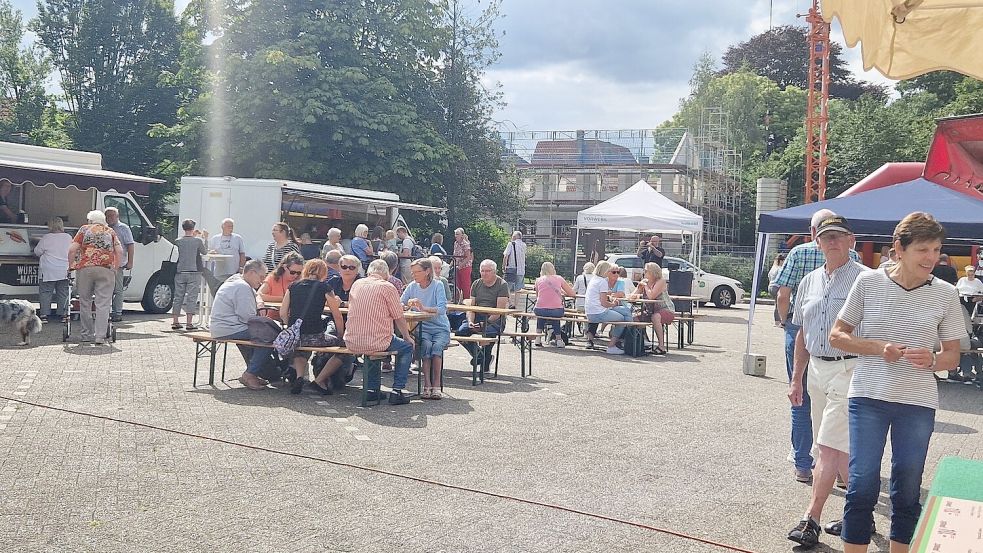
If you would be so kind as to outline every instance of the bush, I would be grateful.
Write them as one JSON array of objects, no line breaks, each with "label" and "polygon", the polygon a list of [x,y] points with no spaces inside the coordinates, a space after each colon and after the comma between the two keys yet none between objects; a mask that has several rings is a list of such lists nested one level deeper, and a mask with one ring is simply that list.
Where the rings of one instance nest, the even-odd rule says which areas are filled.
[{"label": "bush", "polygon": [[745,290],[751,290],[753,277],[754,263],[753,259],[726,255],[717,255],[707,257],[703,259],[701,269],[707,272],[729,277],[741,282]]},{"label": "bush", "polygon": [[526,270],[525,274],[527,279],[535,280],[540,274],[542,264],[545,262],[554,262],[554,255],[542,246],[537,244],[532,244],[527,246],[526,259]]},{"label": "bush", "polygon": [[480,221],[464,227],[465,231],[469,238],[474,258],[473,274],[477,279],[478,266],[483,259],[490,259],[500,266],[503,256],[503,252],[510,238],[510,233],[490,221]]}]

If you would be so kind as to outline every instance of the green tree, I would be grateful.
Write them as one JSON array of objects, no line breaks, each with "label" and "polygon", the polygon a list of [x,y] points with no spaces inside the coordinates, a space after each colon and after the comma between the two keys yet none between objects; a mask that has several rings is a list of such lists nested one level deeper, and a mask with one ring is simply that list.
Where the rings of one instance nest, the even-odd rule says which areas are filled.
[{"label": "green tree", "polygon": [[0,0],[0,140],[8,140],[15,135],[32,144],[44,144],[45,111],[50,102],[44,86],[51,68],[43,52],[35,47],[23,47],[25,28],[21,12],[14,9],[9,0]]},{"label": "green tree", "polygon": [[154,123],[172,124],[176,113],[178,96],[173,87],[162,86],[158,79],[163,72],[173,71],[178,52],[178,40],[181,35],[172,0],[47,0],[38,4],[39,13],[32,26],[61,76],[61,85],[71,117],[69,134],[77,148],[102,153],[105,167],[140,174],[151,174],[157,165],[159,141],[147,134]]}]

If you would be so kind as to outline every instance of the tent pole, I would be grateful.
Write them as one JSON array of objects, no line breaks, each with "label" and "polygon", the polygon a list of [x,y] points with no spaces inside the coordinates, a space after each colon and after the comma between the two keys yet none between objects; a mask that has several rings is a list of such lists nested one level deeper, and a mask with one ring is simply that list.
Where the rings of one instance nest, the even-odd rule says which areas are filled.
[{"label": "tent pole", "polygon": [[575,232],[575,246],[572,257],[572,264],[573,266],[571,276],[572,274],[575,279],[578,274],[577,265],[577,257],[579,250],[579,239],[580,229],[579,224]]},{"label": "tent pole", "polygon": [[764,259],[767,253],[767,250],[770,234],[758,233],[757,247],[756,251],[750,303],[746,335],[746,347],[745,354],[749,354],[751,346],[751,335],[756,303],[760,281],[760,276],[763,269]]}]

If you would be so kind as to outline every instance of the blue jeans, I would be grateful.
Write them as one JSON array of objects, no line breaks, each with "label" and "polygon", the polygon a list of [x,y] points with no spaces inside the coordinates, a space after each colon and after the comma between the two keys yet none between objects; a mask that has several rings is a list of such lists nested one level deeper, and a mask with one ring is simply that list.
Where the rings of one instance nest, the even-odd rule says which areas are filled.
[{"label": "blue jeans", "polygon": [[[620,305],[615,307],[609,308],[602,312],[597,314],[588,314],[588,322],[593,323],[624,322],[632,320],[630,308]],[[626,327],[622,325],[613,325],[611,331],[611,336],[616,339],[620,337]]]},{"label": "blue jeans", "polygon": [[[482,333],[486,337],[497,337],[502,331],[503,318],[500,318],[493,322],[487,322],[487,316],[476,314],[474,320],[480,323],[484,323]],[[464,336],[469,336],[473,334],[466,318],[454,334]],[[483,355],[482,360],[486,368],[489,364],[493,347],[493,345],[482,346]],[[461,344],[470,354],[473,360],[477,356],[478,350],[478,345],[471,343]]]},{"label": "blue jeans", "polygon": [[[807,376],[808,370],[803,375],[802,385],[803,390],[801,407],[791,406],[791,440],[793,451],[795,468],[799,470],[811,470],[813,463],[811,452],[813,441],[811,414],[811,402],[808,392]],[[793,370],[795,342],[796,337],[801,327],[795,325],[788,321],[785,326],[785,342],[786,364],[789,381],[791,381]]]},{"label": "blue jeans", "polygon": [[[258,376],[262,377],[263,370],[268,361],[272,357],[273,349],[241,345],[237,345],[239,350],[247,364],[246,372]],[[252,340],[248,330],[244,330],[227,336],[215,337],[220,338],[240,340]]]},{"label": "blue jeans", "polygon": [[435,357],[442,358],[444,352],[448,347],[450,339],[450,335],[449,330],[444,328],[434,329],[423,328],[421,331],[420,342],[417,346],[421,353],[421,359],[427,359]]},{"label": "blue jeans", "polygon": [[[414,347],[411,343],[400,338],[394,335],[387,351],[396,352],[396,357],[392,389],[395,391],[402,390],[406,387],[409,373],[409,369],[413,356]],[[367,390],[379,390],[381,385],[381,373],[371,373],[366,372]]]},{"label": "blue jeans", "polygon": [[849,398],[850,455],[848,485],[841,538],[846,542],[853,544],[869,544],[873,511],[880,492],[880,468],[887,437],[890,432],[892,448],[890,491],[892,507],[890,540],[906,544],[910,544],[921,509],[920,488],[930,438],[934,428],[935,409],[925,407],[863,398]]},{"label": "blue jeans", "polygon": [[[69,281],[66,279],[55,281],[43,281],[39,282],[39,295],[40,311],[38,315],[52,317],[56,316],[63,317],[68,314],[69,286]],[[54,295],[56,310],[51,310],[51,305],[52,295]]]},{"label": "blue jeans", "polygon": [[[563,308],[542,308],[536,307],[533,312],[539,317],[562,318],[565,312]],[[547,324],[552,326],[555,335],[559,336],[561,329],[561,322],[558,320],[549,320],[537,319],[537,329],[540,333],[543,331]]]}]

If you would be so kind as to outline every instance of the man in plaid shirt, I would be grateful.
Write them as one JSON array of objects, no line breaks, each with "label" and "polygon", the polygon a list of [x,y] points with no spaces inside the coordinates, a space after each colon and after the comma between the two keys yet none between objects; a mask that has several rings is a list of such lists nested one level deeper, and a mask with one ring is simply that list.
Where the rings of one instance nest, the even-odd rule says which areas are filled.
[{"label": "man in plaid shirt", "polygon": [[[807,274],[825,264],[825,256],[820,250],[816,241],[816,228],[822,220],[835,215],[831,210],[822,209],[813,214],[810,224],[811,241],[792,248],[787,256],[780,272],[773,283],[779,286],[776,304],[779,312],[780,324],[785,330],[785,347],[787,371],[790,382],[793,371],[795,340],[800,328],[792,323],[791,316],[794,294],[799,284]],[[811,451],[813,440],[811,414],[811,404],[807,389],[806,374],[803,378],[803,396],[801,406],[791,406],[791,438],[795,469],[795,477],[797,481],[807,483],[811,481],[813,461]],[[859,262],[860,258],[856,251],[850,249],[850,259]]]}]

